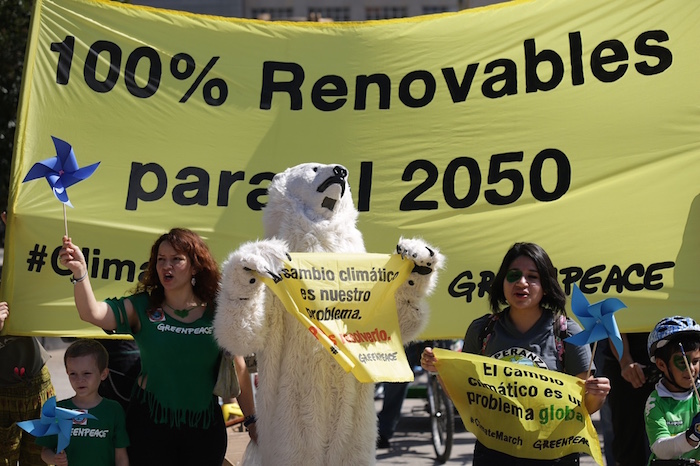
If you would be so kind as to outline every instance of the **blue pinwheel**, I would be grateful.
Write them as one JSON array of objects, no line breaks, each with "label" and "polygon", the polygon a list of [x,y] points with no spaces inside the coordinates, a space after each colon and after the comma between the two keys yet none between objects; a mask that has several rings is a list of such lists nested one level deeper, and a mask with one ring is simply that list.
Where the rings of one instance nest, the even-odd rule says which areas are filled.
[{"label": "blue pinwheel", "polygon": [[40,178],[45,177],[57,199],[65,205],[73,207],[67,195],[67,188],[91,176],[97,168],[100,162],[81,168],[79,168],[72,146],[67,142],[53,136],[52,137],[56,150],[56,156],[34,164],[25,177],[22,183]]},{"label": "blue pinwheel", "polygon": [[55,396],[48,399],[42,407],[41,418],[37,420],[22,421],[17,423],[18,426],[30,434],[36,437],[40,437],[54,435],[58,435],[57,453],[62,451],[69,445],[73,420],[98,419],[90,414],[56,406],[56,400]]},{"label": "blue pinwheel", "polygon": [[611,340],[618,354],[618,359],[622,357],[623,351],[623,344],[619,330],[613,314],[620,309],[627,308],[625,304],[617,298],[608,298],[600,302],[591,305],[578,287],[574,285],[572,293],[571,308],[585,330],[564,340],[568,342],[580,346],[608,338]]}]

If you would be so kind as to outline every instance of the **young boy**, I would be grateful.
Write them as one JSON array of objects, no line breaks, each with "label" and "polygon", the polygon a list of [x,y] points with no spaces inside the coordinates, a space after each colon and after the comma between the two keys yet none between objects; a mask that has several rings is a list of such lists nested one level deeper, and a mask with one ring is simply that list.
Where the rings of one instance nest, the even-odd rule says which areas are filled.
[{"label": "young boy", "polygon": [[[652,453],[649,465],[656,459],[700,459],[700,401],[695,390],[700,370],[700,326],[692,318],[677,316],[662,319],[650,334],[648,341],[648,349],[650,360],[654,362],[663,375],[648,399],[645,410],[645,422]],[[680,344],[685,352],[684,357]],[[690,366],[686,366],[686,358]]]},{"label": "young boy", "polygon": [[96,340],[80,339],[72,343],[65,351],[64,362],[71,386],[75,391],[74,397],[56,403],[60,407],[89,413],[98,419],[74,420],[69,444],[64,451],[56,452],[57,436],[38,437],[37,443],[43,446],[42,459],[48,464],[59,466],[128,466],[129,462],[126,447],[130,444],[125,427],[125,417],[123,409],[118,402],[103,398],[98,393],[99,383],[108,376],[108,354],[105,348]]}]

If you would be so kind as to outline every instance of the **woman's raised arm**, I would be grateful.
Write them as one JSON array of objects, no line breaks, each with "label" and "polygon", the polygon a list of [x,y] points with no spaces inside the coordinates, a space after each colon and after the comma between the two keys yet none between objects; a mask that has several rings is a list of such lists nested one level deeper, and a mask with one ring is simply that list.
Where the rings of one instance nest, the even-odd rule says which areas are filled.
[{"label": "woman's raised arm", "polygon": [[[87,265],[81,249],[72,242],[71,238],[63,236],[63,246],[60,252],[60,260],[62,264],[73,272],[72,280],[74,287],[74,296],[75,304],[81,319],[106,330],[115,330],[117,325],[116,319],[111,309],[107,303],[102,301],[97,301],[91,286]],[[127,314],[131,323],[132,316],[134,315],[133,308],[127,301]]]}]

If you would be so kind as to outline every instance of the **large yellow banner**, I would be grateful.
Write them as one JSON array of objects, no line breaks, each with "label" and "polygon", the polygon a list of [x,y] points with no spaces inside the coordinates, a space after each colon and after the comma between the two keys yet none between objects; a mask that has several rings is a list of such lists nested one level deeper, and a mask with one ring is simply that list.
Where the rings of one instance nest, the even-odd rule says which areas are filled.
[{"label": "large yellow banner", "polygon": [[622,331],[648,330],[666,314],[695,314],[700,306],[694,271],[700,261],[700,90],[696,83],[700,70],[700,2],[681,0],[595,0],[521,1],[456,13],[365,23],[278,23],[194,15],[93,0],[37,0],[27,53],[13,167],[1,297],[10,303],[12,316],[4,332],[40,335],[101,335],[100,330],[78,321],[67,272],[56,256],[65,227],[62,208],[44,179],[21,183],[34,163],[56,156],[52,135],[71,145],[80,168],[101,162],[93,176],[68,188],[67,228],[70,236],[84,249],[98,299],[132,291],[155,237],[173,226],[189,227],[205,237],[219,261],[240,244],[262,236],[261,209],[266,201],[265,189],[273,174],[304,161],[345,164],[369,253],[392,253],[399,236],[421,236],[444,252],[449,262],[431,299],[432,317],[424,338],[462,337],[470,321],[487,312],[487,290],[504,253],[516,241],[535,241],[550,253],[567,294],[576,282],[592,303],[615,295],[628,306],[615,315]]},{"label": "large yellow banner", "polygon": [[454,352],[435,348],[436,368],[467,429],[476,435],[477,439],[487,447],[521,458],[546,459],[555,459],[574,453],[585,453],[591,455],[599,465],[603,464],[599,439],[583,401],[584,381],[573,376],[532,366],[471,354]]},{"label": "large yellow banner", "polygon": [[363,383],[414,381],[413,372],[407,361],[400,333],[394,293],[400,285],[405,282],[415,263],[399,255],[294,253],[279,276],[275,278],[260,276],[266,284],[284,304],[287,311],[297,318],[333,356],[337,363]]}]

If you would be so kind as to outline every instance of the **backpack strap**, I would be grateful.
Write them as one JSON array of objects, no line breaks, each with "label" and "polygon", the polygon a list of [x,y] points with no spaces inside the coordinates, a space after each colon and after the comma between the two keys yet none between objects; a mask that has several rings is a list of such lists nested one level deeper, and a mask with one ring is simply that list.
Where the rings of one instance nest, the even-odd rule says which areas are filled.
[{"label": "backpack strap", "polygon": [[496,322],[500,319],[500,313],[493,313],[489,318],[485,326],[480,333],[478,339],[481,348],[479,354],[484,355],[487,344],[490,338],[493,333]]},{"label": "backpack strap", "polygon": [[564,358],[565,348],[562,336],[563,334],[566,339],[568,326],[566,317],[562,314],[558,314],[553,320],[554,330],[555,345],[559,361],[564,365]]}]

